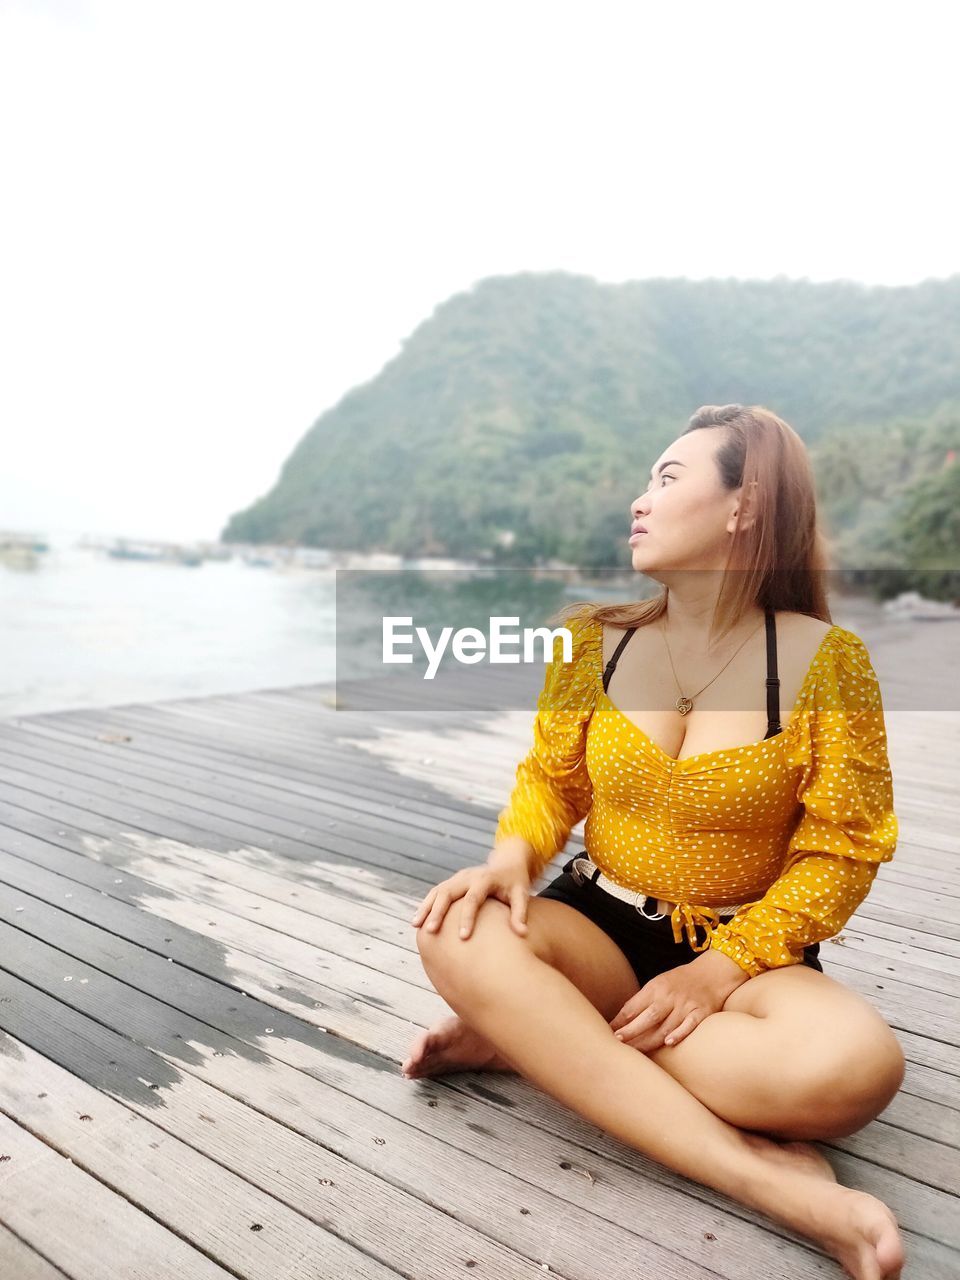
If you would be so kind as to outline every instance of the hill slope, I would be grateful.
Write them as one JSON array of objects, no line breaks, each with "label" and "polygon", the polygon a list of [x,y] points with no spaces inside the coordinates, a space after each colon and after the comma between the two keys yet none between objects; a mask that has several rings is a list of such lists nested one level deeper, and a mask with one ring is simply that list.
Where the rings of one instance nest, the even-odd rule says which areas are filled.
[{"label": "hill slope", "polygon": [[[273,489],[227,523],[224,541],[295,542],[333,548],[490,557],[500,563],[528,564],[554,556],[595,567],[624,563],[623,534],[630,502],[643,487],[653,458],[702,403],[762,403],[785,418],[810,445],[820,477],[819,455],[829,459],[827,476],[837,479],[835,451],[856,440],[861,482],[870,493],[874,450],[862,446],[897,428],[900,440],[931,434],[928,452],[919,462],[898,446],[882,451],[884,467],[895,466],[898,493],[926,480],[941,462],[940,444],[956,439],[960,393],[960,276],[897,289],[838,282],[653,279],[614,285],[559,272],[493,277],[439,305],[374,379],[352,390],[320,417],[289,456]],[[857,523],[855,496],[839,482],[823,489],[825,514],[850,530]]]}]

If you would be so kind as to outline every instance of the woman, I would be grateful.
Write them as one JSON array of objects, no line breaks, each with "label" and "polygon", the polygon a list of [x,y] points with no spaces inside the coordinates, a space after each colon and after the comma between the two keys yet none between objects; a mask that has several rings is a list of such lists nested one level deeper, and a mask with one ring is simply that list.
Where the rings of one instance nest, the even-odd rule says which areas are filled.
[{"label": "woman", "polygon": [[[818,943],[836,934],[867,894],[880,863],[892,858],[898,835],[879,686],[863,640],[829,621],[824,582],[826,560],[806,447],[788,424],[759,406],[702,407],[656,462],[648,488],[632,503],[632,567],[662,583],[658,598],[620,606],[575,606],[569,620],[573,659],[564,663],[558,639],[538,705],[532,750],[521,765],[486,865],[463,869],[427,893],[413,920],[424,968],[455,1014],[418,1037],[402,1070],[408,1078],[471,1067],[517,1071],[590,1121],[680,1173],[737,1198],[817,1241],[858,1280],[899,1277],[904,1258],[896,1219],[879,1199],[838,1184],[830,1164],[808,1141],[853,1133],[886,1108],[903,1081],[905,1058],[894,1034],[870,1003],[820,969]],[[571,859],[545,890],[531,897],[529,888],[584,815],[586,858]]]}]

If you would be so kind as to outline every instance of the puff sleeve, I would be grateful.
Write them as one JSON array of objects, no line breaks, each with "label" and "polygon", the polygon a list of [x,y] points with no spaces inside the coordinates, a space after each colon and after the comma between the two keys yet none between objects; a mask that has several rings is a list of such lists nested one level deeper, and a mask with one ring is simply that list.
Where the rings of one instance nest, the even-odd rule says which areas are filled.
[{"label": "puff sleeve", "polygon": [[750,904],[713,931],[710,947],[724,952],[752,977],[767,969],[802,962],[804,947],[836,935],[868,894],[880,863],[891,860],[899,837],[880,688],[866,645],[856,634],[838,627],[822,651],[811,695],[800,717],[799,730],[788,751],[789,762],[800,770],[797,797],[801,807],[798,822],[790,838],[780,874],[761,900]]},{"label": "puff sleeve", "polygon": [[571,662],[563,662],[562,637],[554,637],[553,660],[548,664],[533,726],[533,747],[517,767],[515,784],[506,807],[499,813],[494,840],[516,834],[529,841],[535,852],[534,879],[565,844],[573,827],[588,813],[592,803],[593,789],[585,761],[586,735],[601,677],[602,627],[582,611],[566,619],[563,624],[571,633]]}]

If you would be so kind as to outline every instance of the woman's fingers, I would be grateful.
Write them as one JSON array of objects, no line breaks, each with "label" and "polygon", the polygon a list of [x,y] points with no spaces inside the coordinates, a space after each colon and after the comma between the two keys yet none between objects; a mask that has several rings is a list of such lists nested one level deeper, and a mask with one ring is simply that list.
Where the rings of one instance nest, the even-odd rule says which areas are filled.
[{"label": "woman's fingers", "polygon": [[524,937],[528,932],[526,917],[529,898],[529,885],[513,876],[499,876],[486,867],[465,869],[434,887],[426,895],[416,910],[411,922],[416,927],[423,927],[432,932],[438,930],[451,903],[460,898],[464,899],[460,922],[460,938],[467,938],[472,934],[479,906],[490,896],[496,896],[510,907],[511,922],[516,932]]},{"label": "woman's fingers", "polygon": [[464,895],[460,921],[460,936],[462,940],[468,938],[471,932],[479,905],[484,901],[487,895],[486,889],[480,890],[473,889]]},{"label": "woman's fingers", "polygon": [[[465,939],[471,936],[479,908],[490,895],[491,884],[483,883],[468,891],[464,896],[460,920],[460,938]],[[528,931],[526,916],[528,897],[527,891],[521,884],[512,888],[509,893],[509,903],[511,914],[511,924],[518,934],[525,936]]]},{"label": "woman's fingers", "polygon": [[429,932],[438,930],[452,898],[451,894],[446,889],[438,888],[437,895],[430,913],[425,922],[425,927]]},{"label": "woman's fingers", "polygon": [[673,1046],[688,1035],[699,1023],[700,1019],[696,1013],[691,1013],[673,1029],[668,1026],[664,1026],[665,1036],[664,1043],[668,1046]]},{"label": "woman's fingers", "polygon": [[619,1039],[631,1040],[648,1031],[661,1022],[669,1010],[660,1009],[657,1005],[651,1005],[640,1014],[620,1027],[615,1033]]},{"label": "woman's fingers", "polygon": [[517,933],[524,937],[527,933],[528,929],[526,921],[527,906],[529,899],[529,891],[521,885],[515,885],[510,893],[511,921]]},{"label": "woman's fingers", "polygon": [[415,926],[419,926],[429,909],[434,900],[438,888],[435,885],[426,895],[417,908],[411,922]]},{"label": "woman's fingers", "polygon": [[615,1031],[621,1029],[652,1007],[651,1002],[656,999],[651,993],[642,989],[629,998],[610,1022],[611,1028]]}]

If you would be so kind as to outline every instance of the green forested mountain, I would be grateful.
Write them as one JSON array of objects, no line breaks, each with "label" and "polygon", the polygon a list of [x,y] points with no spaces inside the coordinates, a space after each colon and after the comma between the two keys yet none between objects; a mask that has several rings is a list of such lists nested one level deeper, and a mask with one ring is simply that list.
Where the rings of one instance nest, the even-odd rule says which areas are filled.
[{"label": "green forested mountain", "polygon": [[[624,532],[629,503],[643,487],[654,457],[703,403],[761,403],[786,419],[811,446],[826,518],[847,563],[906,568],[915,552],[937,557],[951,537],[956,548],[960,465],[943,467],[947,450],[960,444],[960,276],[907,287],[871,287],[849,282],[652,279],[616,285],[562,272],[491,277],[437,307],[374,379],[352,390],[316,421],[287,460],[274,487],[225,526],[224,541],[286,542],[334,548],[489,558],[494,563],[530,565],[556,556],[585,566],[625,565]],[[889,535],[893,516],[903,522],[895,540]]]}]

